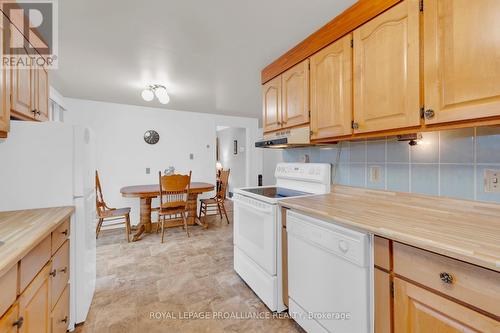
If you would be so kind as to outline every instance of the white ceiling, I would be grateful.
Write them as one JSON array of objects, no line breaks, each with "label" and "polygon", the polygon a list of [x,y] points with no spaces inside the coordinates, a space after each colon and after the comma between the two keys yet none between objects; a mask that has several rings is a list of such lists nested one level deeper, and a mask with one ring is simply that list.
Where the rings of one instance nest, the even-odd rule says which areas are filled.
[{"label": "white ceiling", "polygon": [[[65,96],[70,97],[128,104],[161,107],[171,109],[254,117],[261,117],[260,70],[355,2],[355,0],[144,0],[140,1],[122,0],[59,0],[59,24],[60,46],[59,69],[53,72],[51,83]],[[165,107],[156,101],[144,103],[139,94],[146,84],[165,84],[172,99]]]}]

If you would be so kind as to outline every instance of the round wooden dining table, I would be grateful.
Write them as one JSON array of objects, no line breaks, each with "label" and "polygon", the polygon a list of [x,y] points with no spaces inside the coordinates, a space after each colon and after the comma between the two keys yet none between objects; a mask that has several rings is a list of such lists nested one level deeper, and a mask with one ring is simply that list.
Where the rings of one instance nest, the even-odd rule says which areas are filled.
[{"label": "round wooden dining table", "polygon": [[[150,185],[138,185],[123,187],[120,191],[123,197],[140,198],[140,220],[137,227],[137,231],[133,238],[134,242],[139,239],[143,232],[150,233],[152,230],[152,226],[151,215],[152,209],[151,205],[152,199],[159,196],[160,189],[158,184],[152,184]],[[188,198],[188,224],[191,225],[198,224],[204,227],[206,227],[197,216],[197,205],[198,195],[205,192],[213,191],[215,186],[213,184],[201,182],[191,182]],[[169,221],[166,226],[168,227],[184,225],[182,219]]]}]

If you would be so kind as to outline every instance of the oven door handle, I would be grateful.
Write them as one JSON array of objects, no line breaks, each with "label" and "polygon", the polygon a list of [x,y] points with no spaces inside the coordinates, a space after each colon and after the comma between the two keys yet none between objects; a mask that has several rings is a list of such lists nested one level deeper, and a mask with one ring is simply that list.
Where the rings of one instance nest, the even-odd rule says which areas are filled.
[{"label": "oven door handle", "polygon": [[271,215],[272,213],[272,209],[266,209],[253,205],[242,200],[241,200],[234,198],[233,201],[238,204],[240,204],[246,207],[264,214]]}]

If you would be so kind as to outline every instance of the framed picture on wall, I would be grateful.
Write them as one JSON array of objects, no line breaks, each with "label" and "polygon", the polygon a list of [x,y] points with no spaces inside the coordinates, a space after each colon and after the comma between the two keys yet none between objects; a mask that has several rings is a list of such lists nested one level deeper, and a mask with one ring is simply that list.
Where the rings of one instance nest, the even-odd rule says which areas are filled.
[{"label": "framed picture on wall", "polygon": [[233,154],[236,155],[238,154],[238,142],[239,141],[235,140],[233,142]]}]

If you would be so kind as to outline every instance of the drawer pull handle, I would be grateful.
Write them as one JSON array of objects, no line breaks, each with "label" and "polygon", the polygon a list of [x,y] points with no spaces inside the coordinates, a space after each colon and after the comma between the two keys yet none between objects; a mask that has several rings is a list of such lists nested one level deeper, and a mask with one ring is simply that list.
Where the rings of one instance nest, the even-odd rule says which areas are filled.
[{"label": "drawer pull handle", "polygon": [[19,319],[15,321],[12,326],[17,326],[18,330],[19,329],[23,326],[24,319],[23,317],[19,317],[21,318],[17,318]]},{"label": "drawer pull handle", "polygon": [[68,235],[68,230],[67,229],[61,232],[61,233],[66,236]]},{"label": "drawer pull handle", "polygon": [[441,274],[440,272],[440,277],[441,281],[447,284],[452,284],[453,282],[453,276],[450,274],[446,272],[442,272]]},{"label": "drawer pull handle", "polygon": [[57,273],[57,270],[55,269],[49,273],[50,276],[55,277]]},{"label": "drawer pull handle", "polygon": [[67,272],[67,267],[65,267],[61,269],[60,272],[65,273]]},{"label": "drawer pull handle", "polygon": [[67,323],[68,321],[68,317],[66,316],[60,321],[63,323]]}]

